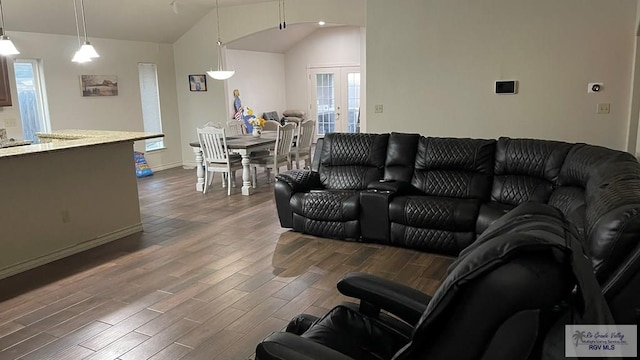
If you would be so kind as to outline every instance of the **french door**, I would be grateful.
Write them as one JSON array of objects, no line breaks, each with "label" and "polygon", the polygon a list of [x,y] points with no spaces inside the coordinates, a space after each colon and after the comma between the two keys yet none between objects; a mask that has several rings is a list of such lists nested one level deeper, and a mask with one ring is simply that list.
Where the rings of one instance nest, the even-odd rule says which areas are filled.
[{"label": "french door", "polygon": [[309,91],[310,97],[309,108],[310,118],[316,119],[317,137],[323,137],[325,133],[336,132],[356,133],[360,131],[360,68],[356,66],[348,67],[322,67],[309,69]]}]

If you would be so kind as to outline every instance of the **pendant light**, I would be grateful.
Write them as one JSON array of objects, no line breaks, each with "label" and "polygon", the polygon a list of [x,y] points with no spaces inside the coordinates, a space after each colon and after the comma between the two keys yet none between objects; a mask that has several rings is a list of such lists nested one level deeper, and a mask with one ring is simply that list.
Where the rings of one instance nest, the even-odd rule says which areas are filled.
[{"label": "pendant light", "polygon": [[234,75],[236,71],[230,70],[223,70],[222,63],[222,43],[220,37],[220,30],[219,11],[218,0],[216,0],[216,10],[217,32],[217,40],[218,62],[218,66],[216,71],[212,69],[206,72],[211,77],[217,80],[224,80],[228,79]]},{"label": "pendant light", "polygon": [[[80,47],[78,51],[79,55],[82,60],[87,58],[91,59],[100,57],[95,49],[88,40],[88,37],[86,27],[86,22],[84,4],[84,0],[80,0],[81,6],[81,11],[83,28],[84,36],[84,43]],[[74,9],[75,7],[75,0],[74,1]]]},{"label": "pendant light", "polygon": [[73,0],[74,6],[74,11],[77,34],[78,48],[78,49],[75,53],[73,59],[72,57],[72,62],[79,63],[91,62],[93,60],[89,57],[88,57],[82,52],[80,50],[82,43],[81,43],[79,26],[77,9],[76,0]]},{"label": "pendant light", "polygon": [[4,12],[2,8],[2,1],[0,0],[0,55],[4,56],[9,55],[15,55],[20,53],[16,48],[8,36],[5,35],[4,30]]}]

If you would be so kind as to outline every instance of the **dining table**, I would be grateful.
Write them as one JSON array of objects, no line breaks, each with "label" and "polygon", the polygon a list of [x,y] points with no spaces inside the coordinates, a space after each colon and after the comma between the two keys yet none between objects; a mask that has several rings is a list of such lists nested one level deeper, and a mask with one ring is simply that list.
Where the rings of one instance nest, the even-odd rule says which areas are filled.
[{"label": "dining table", "polygon": [[[242,195],[248,196],[252,194],[253,189],[250,176],[250,154],[257,151],[273,149],[276,143],[277,131],[263,131],[261,137],[256,137],[250,134],[244,135],[235,135],[226,137],[226,144],[228,149],[241,155],[242,171]],[[190,145],[195,154],[197,182],[196,183],[196,190],[202,192],[204,188],[205,182],[204,178],[205,172],[203,165],[203,153],[199,142],[191,142]]]}]

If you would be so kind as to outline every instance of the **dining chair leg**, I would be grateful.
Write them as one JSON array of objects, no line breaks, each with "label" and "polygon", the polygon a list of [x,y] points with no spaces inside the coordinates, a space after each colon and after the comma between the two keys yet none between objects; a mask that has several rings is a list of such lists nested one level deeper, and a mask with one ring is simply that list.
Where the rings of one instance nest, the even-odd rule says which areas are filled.
[{"label": "dining chair leg", "polygon": [[231,194],[231,181],[232,177],[230,173],[226,173],[228,181],[227,192],[228,196],[232,195]]},{"label": "dining chair leg", "polygon": [[233,187],[236,187],[236,173],[234,170],[232,173],[232,179],[231,183]]},{"label": "dining chair leg", "polygon": [[[255,188],[257,187],[257,167],[255,166],[253,167],[252,182],[252,187]],[[250,171],[251,173],[251,168]]]},{"label": "dining chair leg", "polygon": [[266,170],[267,182],[267,183],[271,183],[271,174],[270,174],[271,172],[269,167],[266,167],[265,170]]},{"label": "dining chair leg", "polygon": [[205,181],[203,190],[203,194],[206,194],[206,192],[209,186],[211,186],[212,180],[213,180],[213,176],[214,174],[209,172],[208,169],[205,172]]}]

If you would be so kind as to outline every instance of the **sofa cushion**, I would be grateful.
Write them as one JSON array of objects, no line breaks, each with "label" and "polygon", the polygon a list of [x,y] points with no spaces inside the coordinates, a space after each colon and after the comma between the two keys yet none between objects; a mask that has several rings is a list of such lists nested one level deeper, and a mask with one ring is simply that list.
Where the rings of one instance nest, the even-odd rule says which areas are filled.
[{"label": "sofa cushion", "polygon": [[375,134],[361,133],[357,134],[339,133],[330,133],[325,136],[320,155],[319,173],[321,182],[326,189],[355,190],[365,190],[368,184],[382,178],[384,168],[387,145],[389,134]]},{"label": "sofa cushion", "polygon": [[495,145],[495,140],[421,137],[419,142],[415,162],[415,169],[411,182],[413,186],[428,195],[462,198],[487,199],[491,185]]},{"label": "sofa cushion", "polygon": [[355,220],[359,218],[359,191],[314,191],[305,193],[295,193],[291,198],[290,203],[293,212],[306,218],[325,221],[340,221]]},{"label": "sofa cushion", "polygon": [[573,186],[585,188],[591,174],[593,174],[595,169],[602,164],[621,154],[621,152],[616,151],[603,147],[585,144],[575,144],[568,153],[563,164],[557,180],[558,186]]},{"label": "sofa cushion", "polygon": [[395,246],[410,248],[422,251],[430,252],[454,256],[458,255],[463,249],[472,244],[476,237],[474,232],[459,232],[444,230],[414,227],[392,222],[390,233],[390,243]]},{"label": "sofa cushion", "polygon": [[479,234],[483,233],[491,224],[511,210],[516,206],[513,205],[495,202],[486,202],[488,203],[483,203],[480,207],[476,224],[476,233]]},{"label": "sofa cushion", "polygon": [[640,174],[640,167],[635,159],[630,155],[624,159],[618,159],[618,161],[605,163],[591,175],[586,191],[586,223],[585,227],[587,251],[592,260],[596,275],[601,281],[607,278],[629,254],[640,247]]},{"label": "sofa cushion", "polygon": [[491,200],[512,205],[517,205],[527,202],[536,202],[547,203],[567,154],[571,148],[572,144],[563,142],[531,139],[513,139],[502,137],[497,141],[494,171],[494,179],[491,194]]},{"label": "sofa cushion", "polygon": [[277,111],[271,111],[269,112],[264,112],[263,114],[263,118],[266,120],[270,120],[280,122],[280,117],[279,119]]},{"label": "sofa cushion", "polygon": [[386,157],[384,179],[389,180],[397,180],[408,183],[411,181],[414,173],[415,160],[419,141],[421,137],[419,134],[397,133],[391,133],[388,143]]},{"label": "sofa cushion", "polygon": [[423,196],[399,196],[392,200],[389,206],[389,217],[392,222],[398,223],[415,227],[467,232],[475,230],[475,223],[480,205],[480,201],[472,199],[460,199],[443,197]]}]

